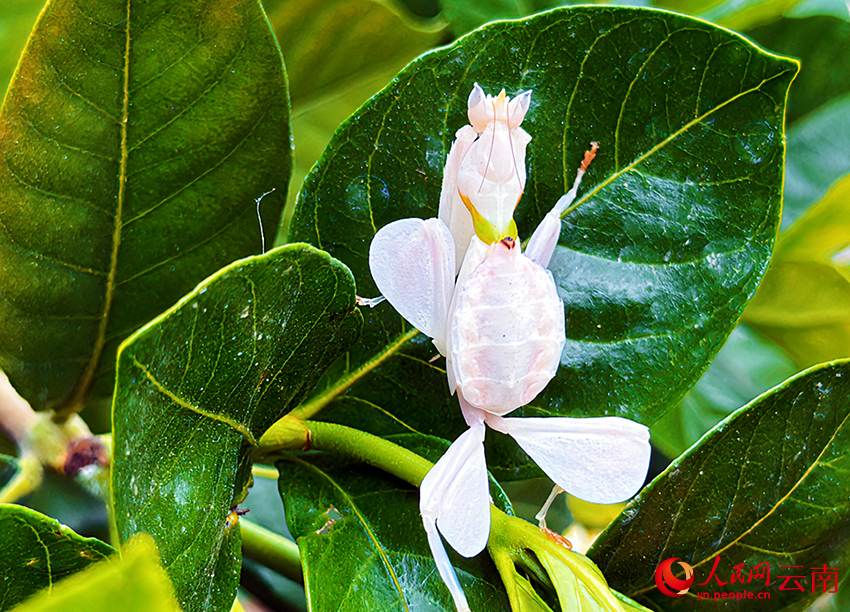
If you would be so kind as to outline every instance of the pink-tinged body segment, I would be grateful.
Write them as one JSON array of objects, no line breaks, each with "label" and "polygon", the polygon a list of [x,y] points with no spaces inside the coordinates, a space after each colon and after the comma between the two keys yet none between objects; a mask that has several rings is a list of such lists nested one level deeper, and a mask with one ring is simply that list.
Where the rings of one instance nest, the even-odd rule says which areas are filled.
[{"label": "pink-tinged body segment", "polygon": [[493,251],[475,269],[460,289],[451,330],[452,366],[459,390],[466,402],[479,409],[498,415],[504,415],[532,401],[556,374],[565,341],[564,309],[551,274],[534,261],[522,255],[519,246],[509,246],[503,241],[492,246]]}]

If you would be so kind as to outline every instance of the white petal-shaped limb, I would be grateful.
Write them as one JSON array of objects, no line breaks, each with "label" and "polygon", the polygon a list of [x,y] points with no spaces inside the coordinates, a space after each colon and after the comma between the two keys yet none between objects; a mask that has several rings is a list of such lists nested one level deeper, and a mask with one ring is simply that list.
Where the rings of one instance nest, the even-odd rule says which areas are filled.
[{"label": "white petal-shaped limb", "polygon": [[471,557],[481,552],[486,546],[489,535],[490,521],[490,496],[483,442],[485,431],[484,422],[474,424],[456,440],[424,478],[420,487],[420,511],[425,523],[436,521],[439,531],[457,552],[466,557]]},{"label": "white petal-shaped limb", "polygon": [[639,490],[645,479],[650,459],[649,431],[647,427],[620,417],[582,418],[503,418],[488,414],[487,424],[497,430],[512,436],[524,450],[555,483],[574,496],[593,503],[606,504],[619,502],[630,498]]},{"label": "white petal-shaped limb", "polygon": [[450,232],[443,222],[436,218],[426,219],[410,218],[396,221],[381,228],[375,235],[370,246],[369,259],[370,269],[377,287],[395,309],[412,325],[433,339],[435,345],[441,353],[445,355],[446,319],[454,287],[455,267],[455,246]]},{"label": "white petal-shaped limb", "polygon": [[429,545],[440,575],[452,595],[458,612],[467,612],[469,607],[461,586],[443,545],[440,532],[458,553],[466,557],[474,556],[485,548],[489,535],[490,521],[489,490],[483,444],[485,429],[484,423],[479,420],[457,439],[424,478],[420,486],[420,511],[428,538]]}]

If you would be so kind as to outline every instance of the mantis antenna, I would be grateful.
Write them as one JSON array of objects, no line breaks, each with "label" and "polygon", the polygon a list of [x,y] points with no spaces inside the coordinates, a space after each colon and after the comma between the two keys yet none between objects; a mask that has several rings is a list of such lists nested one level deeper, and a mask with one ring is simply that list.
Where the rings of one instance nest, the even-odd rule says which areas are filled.
[{"label": "mantis antenna", "polygon": [[256,209],[259,226],[261,242],[261,251],[264,255],[266,251],[265,246],[265,241],[264,230],[261,216],[260,211],[260,206],[262,199],[276,190],[276,188],[272,188],[272,189],[266,192],[256,199],[255,200],[257,208]]}]

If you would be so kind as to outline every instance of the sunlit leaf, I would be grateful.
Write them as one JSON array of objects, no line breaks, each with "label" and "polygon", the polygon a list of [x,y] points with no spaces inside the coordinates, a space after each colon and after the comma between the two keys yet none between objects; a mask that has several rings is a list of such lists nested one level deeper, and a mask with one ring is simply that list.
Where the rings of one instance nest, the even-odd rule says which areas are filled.
[{"label": "sunlit leaf", "polygon": [[258,0],[213,0],[129,2],[125,0],[51,0],[39,19],[0,114],[0,286],[0,365],[18,391],[35,407],[79,409],[88,396],[110,399],[115,378],[114,357],[120,342],[149,319],[163,311],[208,274],[235,259],[261,250],[254,198],[275,187],[263,206],[267,243],[273,240],[289,175],[290,159],[287,90],[281,55]]}]

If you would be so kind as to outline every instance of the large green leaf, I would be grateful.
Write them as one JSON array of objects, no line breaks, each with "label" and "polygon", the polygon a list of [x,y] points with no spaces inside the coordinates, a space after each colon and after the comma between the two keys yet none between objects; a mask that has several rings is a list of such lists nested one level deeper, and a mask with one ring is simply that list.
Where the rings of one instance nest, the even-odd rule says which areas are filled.
[{"label": "large green leaf", "polygon": [[[850,501],[847,494],[850,483],[850,402],[850,362],[842,361],[807,371],[772,390],[728,418],[670,467],[634,500],[588,552],[613,587],[656,611],[724,610],[763,611],[801,610],[822,591],[812,585],[812,568],[822,567],[845,568],[850,556]],[[654,576],[659,562],[676,557],[694,568],[695,581],[687,594],[679,598],[665,596],[657,589]],[[729,583],[735,565],[744,564],[744,577],[761,562],[770,565],[769,582],[719,584],[713,577],[706,586],[698,586],[709,579],[716,558],[720,558],[714,575],[725,583]],[[696,593],[745,590],[770,593],[769,599],[716,599],[696,602]],[[805,574],[800,582],[805,592],[784,589],[782,575]]]},{"label": "large green leaf", "polygon": [[174,599],[171,583],[160,566],[156,548],[149,537],[139,536],[124,549],[120,558],[116,556],[70,578],[50,589],[43,591],[17,608],[16,612],[112,612],[117,609],[123,612],[182,612]]},{"label": "large green leaf", "polygon": [[842,357],[850,357],[850,230],[850,173],[831,188],[821,200],[784,233],[778,242],[771,268],[745,314],[745,320],[760,329],[782,346],[803,366]]},{"label": "large green leaf", "polygon": [[[279,484],[289,528],[296,539],[301,556],[309,607],[312,611],[411,610],[427,609],[435,611],[454,612],[455,606],[436,570],[419,513],[418,489],[384,472],[351,460],[322,454],[305,456],[290,455],[276,464],[281,473]],[[450,553],[472,610],[509,610],[506,592],[498,572],[487,554],[483,553],[469,560]],[[394,441],[435,462],[446,449],[441,440],[402,435]],[[496,484],[490,481],[497,505],[507,509],[507,499]]]},{"label": "large green leaf", "polygon": [[386,85],[407,63],[439,42],[444,35],[445,24],[443,19],[424,20],[409,14],[403,6],[381,0],[267,0],[264,4],[279,40],[286,62],[292,99],[292,131],[296,146],[293,176],[282,227],[287,227],[303,179],[324,150],[336,128],[364,102]]},{"label": "large green leaf", "polygon": [[739,408],[797,372],[796,366],[780,347],[746,325],[739,324],[695,387],[689,391],[679,404],[653,425],[651,439],[654,446],[670,457],[677,457],[720,421]]},{"label": "large green leaf", "polygon": [[[303,187],[289,237],[326,248],[353,269],[361,296],[377,295],[367,263],[368,246],[376,229],[398,218],[436,215],[444,161],[456,130],[466,123],[466,98],[476,80],[489,92],[535,90],[523,127],[534,137],[529,147],[529,180],[517,213],[520,235],[526,237],[571,183],[589,141],[598,141],[602,147],[584,182],[578,210],[566,218],[551,268],[564,300],[568,339],[558,374],[526,414],[621,415],[651,423],[672,407],[697,379],[721,346],[766,268],[779,218],[784,141],[782,132],[784,99],[797,65],[765,53],[742,38],[709,24],[661,11],[606,7],[578,7],[548,12],[524,21],[489,24],[447,48],[424,55],[342,126]],[[367,311],[365,332],[345,363],[333,369],[324,389],[299,413],[364,427],[382,435],[412,430],[453,437],[465,428],[456,405],[450,404],[442,361],[430,363],[436,352],[427,338],[415,334],[387,303]],[[505,453],[504,474],[518,474],[527,461]]]},{"label": "large green leaf", "polygon": [[269,425],[297,404],[329,365],[353,340],[362,321],[354,306],[353,278],[344,266],[308,245],[293,245],[234,263],[208,279],[171,309],[128,339],[120,350],[113,417],[114,454],[112,480],[113,509],[119,538],[123,541],[140,531],[152,534],[185,612],[223,609],[232,602],[239,576],[240,535],[227,520],[230,509],[243,499],[250,468],[250,450]]},{"label": "large green leaf", "polygon": [[44,588],[50,587],[63,578],[81,570],[114,552],[113,548],[96,539],[81,537],[54,519],[24,507],[10,504],[0,504],[0,539],[4,543],[0,547],[0,612],[4,612]]},{"label": "large green leaf", "polygon": [[260,250],[260,235],[254,199],[276,186],[278,192],[263,201],[267,242],[271,244],[278,221],[290,168],[287,89],[280,53],[258,0],[152,0],[135,4],[125,0],[51,0],[37,23],[0,114],[0,323],[0,365],[20,393],[36,407],[78,409],[88,395],[110,398],[114,382],[114,356],[121,341],[142,324],[167,308],[201,279],[232,260]]}]

